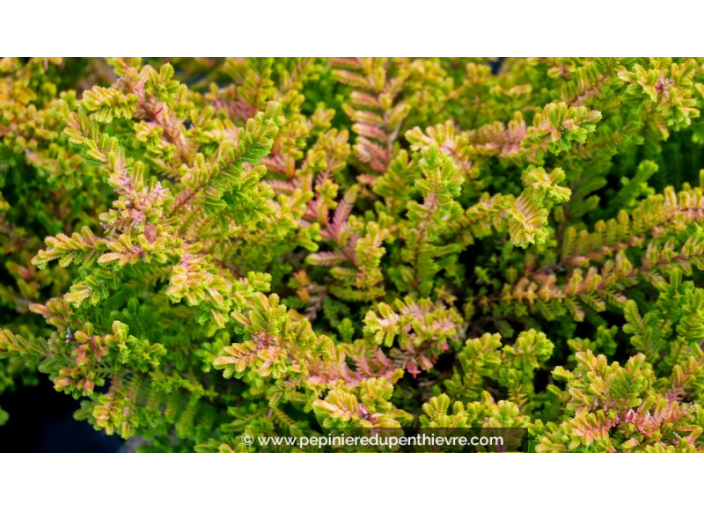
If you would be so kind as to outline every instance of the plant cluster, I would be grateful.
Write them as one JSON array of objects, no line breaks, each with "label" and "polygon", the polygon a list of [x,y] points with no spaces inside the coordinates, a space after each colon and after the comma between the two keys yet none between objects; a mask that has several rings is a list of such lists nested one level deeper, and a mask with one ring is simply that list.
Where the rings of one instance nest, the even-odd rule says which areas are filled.
[{"label": "plant cluster", "polygon": [[704,451],[704,222],[704,118],[704,59],[687,58],[566,58],[494,59],[426,58],[0,59],[0,392],[48,376],[56,389],[81,400],[76,417],[123,438],[137,437],[148,451],[260,451],[239,441],[242,435],[311,436],[332,428],[482,427],[527,429],[530,451]]}]

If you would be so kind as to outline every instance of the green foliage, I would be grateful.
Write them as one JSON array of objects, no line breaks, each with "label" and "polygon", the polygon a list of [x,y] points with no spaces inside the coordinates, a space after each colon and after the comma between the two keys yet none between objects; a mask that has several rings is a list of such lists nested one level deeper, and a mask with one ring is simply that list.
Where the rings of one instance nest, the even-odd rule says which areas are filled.
[{"label": "green foliage", "polygon": [[[242,436],[316,436],[330,429],[421,427],[458,428],[524,428],[535,451],[703,451],[704,341],[704,135],[704,60],[687,58],[544,58],[503,60],[494,73],[489,60],[444,58],[6,59],[0,60],[0,393],[48,376],[56,388],[82,401],[77,417],[110,434],[142,438],[147,451],[252,451]],[[272,452],[293,448],[271,443]]]}]

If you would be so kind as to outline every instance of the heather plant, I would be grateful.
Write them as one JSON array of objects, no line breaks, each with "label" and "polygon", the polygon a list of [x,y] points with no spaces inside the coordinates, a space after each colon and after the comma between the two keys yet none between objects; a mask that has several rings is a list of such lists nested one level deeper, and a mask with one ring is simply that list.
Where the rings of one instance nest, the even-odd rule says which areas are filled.
[{"label": "heather plant", "polygon": [[145,451],[262,451],[262,446],[242,443],[242,436],[315,436],[331,429],[418,427],[526,428],[528,451],[702,451],[704,372],[704,161],[704,60],[687,58],[586,58],[476,59],[443,58],[7,59],[0,60],[0,254],[4,268],[0,286],[0,391],[44,377],[82,403],[76,418],[124,439],[137,438]]}]

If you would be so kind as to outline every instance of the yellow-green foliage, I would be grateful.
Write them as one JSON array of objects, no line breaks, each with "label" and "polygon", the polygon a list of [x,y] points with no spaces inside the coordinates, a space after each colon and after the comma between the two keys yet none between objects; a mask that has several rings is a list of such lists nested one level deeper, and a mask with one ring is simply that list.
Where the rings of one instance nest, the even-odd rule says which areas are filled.
[{"label": "yellow-green foliage", "polygon": [[121,437],[142,436],[149,449],[163,451],[247,451],[240,435],[310,436],[339,427],[519,427],[527,430],[526,449],[538,451],[703,451],[704,236],[703,145],[704,60],[684,58],[411,59],[407,58],[161,59],[7,59],[0,60],[0,391],[44,377],[82,402],[77,418]]}]

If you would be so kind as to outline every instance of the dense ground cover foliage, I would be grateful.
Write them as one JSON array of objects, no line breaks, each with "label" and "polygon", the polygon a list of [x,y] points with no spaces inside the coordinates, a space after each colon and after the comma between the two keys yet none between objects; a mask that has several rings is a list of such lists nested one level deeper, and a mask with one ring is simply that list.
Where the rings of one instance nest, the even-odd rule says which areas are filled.
[{"label": "dense ground cover foliage", "polygon": [[145,449],[173,451],[248,451],[241,435],[316,435],[331,427],[518,427],[527,429],[531,451],[700,451],[704,446],[704,353],[703,222],[704,60],[684,58],[388,59],[383,58],[289,59],[5,59],[0,61],[0,392],[48,376],[56,388],[82,401],[77,417],[113,435],[142,438]]}]

